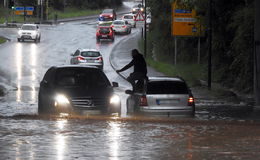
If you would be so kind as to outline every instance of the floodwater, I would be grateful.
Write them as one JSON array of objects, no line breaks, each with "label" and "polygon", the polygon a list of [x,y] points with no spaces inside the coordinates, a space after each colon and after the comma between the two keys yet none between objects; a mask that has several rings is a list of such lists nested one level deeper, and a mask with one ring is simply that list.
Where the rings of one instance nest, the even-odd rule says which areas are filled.
[{"label": "floodwater", "polygon": [[67,159],[109,159],[113,160],[122,159],[185,159],[189,160],[214,159],[220,160],[241,159],[259,159],[260,155],[260,125],[255,123],[215,121],[202,121],[191,118],[179,118],[172,119],[166,118],[144,118],[140,117],[124,118],[96,116],[97,117],[81,116],[74,116],[70,117],[62,116],[24,116],[1,117],[0,122],[0,151],[1,159],[26,159],[30,160],[39,159],[56,159],[60,160]]}]

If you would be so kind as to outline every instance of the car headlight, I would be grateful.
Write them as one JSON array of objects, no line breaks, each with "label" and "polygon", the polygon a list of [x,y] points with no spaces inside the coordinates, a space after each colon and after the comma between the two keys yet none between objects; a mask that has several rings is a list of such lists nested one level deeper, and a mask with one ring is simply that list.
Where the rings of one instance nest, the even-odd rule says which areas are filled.
[{"label": "car headlight", "polygon": [[19,29],[18,34],[21,35],[22,33],[21,29],[20,31]]},{"label": "car headlight", "polygon": [[120,102],[120,97],[118,95],[114,94],[111,98],[110,96],[110,104],[119,104]]},{"label": "car headlight", "polygon": [[142,7],[141,9],[142,13],[144,10]]},{"label": "car headlight", "polygon": [[134,11],[136,11],[136,9],[131,9]]},{"label": "car headlight", "polygon": [[65,105],[70,104],[69,100],[68,99],[65,95],[59,94],[55,96],[55,106],[61,105]]}]

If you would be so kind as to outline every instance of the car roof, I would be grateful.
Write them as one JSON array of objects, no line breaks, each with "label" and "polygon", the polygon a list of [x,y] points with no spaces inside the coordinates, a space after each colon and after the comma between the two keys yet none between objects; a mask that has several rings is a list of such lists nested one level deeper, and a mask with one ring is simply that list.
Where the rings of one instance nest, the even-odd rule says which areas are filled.
[{"label": "car roof", "polygon": [[152,76],[154,77],[149,77],[149,81],[153,81],[151,82],[156,81],[175,81],[184,82],[184,80],[182,78],[176,77],[160,76]]},{"label": "car roof", "polygon": [[59,68],[83,68],[96,69],[101,70],[99,68],[95,66],[81,65],[63,65],[59,66],[52,66],[58,69]]}]

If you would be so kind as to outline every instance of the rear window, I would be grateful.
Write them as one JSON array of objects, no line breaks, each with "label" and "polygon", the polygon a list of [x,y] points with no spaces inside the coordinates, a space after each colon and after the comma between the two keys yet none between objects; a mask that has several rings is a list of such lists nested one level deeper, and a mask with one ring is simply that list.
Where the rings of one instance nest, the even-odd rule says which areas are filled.
[{"label": "rear window", "polygon": [[31,25],[33,26],[27,25],[25,25],[20,28],[23,30],[36,30],[36,26]]},{"label": "rear window", "polygon": [[124,25],[124,22],[122,21],[114,21],[113,24],[118,25]]},{"label": "rear window", "polygon": [[80,68],[61,68],[57,70],[55,80],[55,84],[57,84],[59,86],[73,86],[93,87],[97,87],[95,88],[101,87],[105,87],[110,86],[110,83],[106,76],[102,71],[94,69]]},{"label": "rear window", "polygon": [[125,16],[124,15],[124,19],[133,19],[133,16],[129,15]]},{"label": "rear window", "polygon": [[100,56],[100,53],[95,51],[83,51],[82,53],[81,51],[81,56],[86,57],[96,57]]},{"label": "rear window", "polygon": [[188,89],[185,83],[184,82],[174,81],[156,81],[154,82],[149,82],[147,86],[147,94],[188,94]]},{"label": "rear window", "polygon": [[104,9],[102,13],[113,13],[113,10],[111,9],[105,9],[105,11]]},{"label": "rear window", "polygon": [[109,28],[100,28],[100,31],[98,31],[102,34],[109,34],[110,31]]}]

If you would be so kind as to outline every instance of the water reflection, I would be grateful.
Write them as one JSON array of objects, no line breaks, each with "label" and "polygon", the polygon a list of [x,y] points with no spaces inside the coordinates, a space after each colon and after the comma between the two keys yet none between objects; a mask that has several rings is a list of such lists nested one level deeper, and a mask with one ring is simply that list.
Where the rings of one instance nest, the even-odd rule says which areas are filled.
[{"label": "water reflection", "polygon": [[[23,101],[23,96],[25,99],[29,98],[28,101],[33,102],[35,102],[37,97],[36,94],[37,94],[35,88],[36,88],[37,72],[35,68],[37,65],[37,45],[33,43],[28,46],[31,48],[27,49],[27,46],[22,46],[26,44],[18,43],[16,45],[16,75],[17,79],[16,80],[17,88],[16,97],[16,101],[19,102]],[[23,93],[23,91],[22,93],[23,87],[28,88],[30,88],[30,95],[28,98],[28,95]],[[28,80],[26,76],[27,74],[25,69],[29,69],[28,70],[30,77]],[[28,51],[28,49],[30,54],[26,53]]]},{"label": "water reflection", "polygon": [[109,140],[109,155],[110,155],[109,159],[112,160],[118,160],[119,158],[119,154],[118,156],[119,151],[120,143],[119,144],[121,135],[120,128],[121,127],[120,123],[111,121],[110,123],[109,121],[109,125],[110,127],[108,132]]},{"label": "water reflection", "polygon": [[57,158],[55,159],[59,160],[63,160],[65,158],[66,148],[66,138],[63,134],[62,132],[67,123],[67,120],[59,120],[56,125],[58,129],[58,131],[56,135],[55,134],[55,138],[56,146],[55,146],[57,153]]}]

